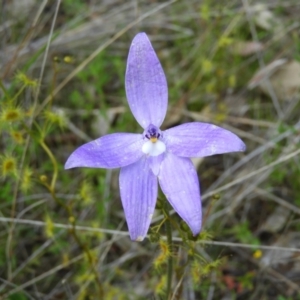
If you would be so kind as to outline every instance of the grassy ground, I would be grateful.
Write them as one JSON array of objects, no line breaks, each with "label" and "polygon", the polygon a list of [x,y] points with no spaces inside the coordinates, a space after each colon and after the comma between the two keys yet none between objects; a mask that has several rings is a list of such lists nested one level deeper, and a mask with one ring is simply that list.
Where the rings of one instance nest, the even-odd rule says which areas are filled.
[{"label": "grassy ground", "polygon": [[[44,1],[40,0],[6,1],[1,3],[0,45],[0,148],[0,298],[14,300],[37,299],[250,299],[272,299],[281,300],[300,299],[300,191],[299,132],[300,43],[299,0],[271,1],[216,1],[211,0],[163,1],[80,0]],[[124,75],[128,51],[132,38],[139,31],[145,31],[149,36],[166,73],[169,89],[169,110],[162,129],[190,121],[210,122],[232,131],[242,138],[248,147],[245,153],[220,155],[194,160],[200,180],[204,214],[203,231],[197,239],[192,237],[178,217],[171,212],[174,244],[171,249],[164,239],[163,212],[160,206],[154,216],[149,238],[140,243],[130,241],[119,196],[118,170],[86,169],[63,170],[63,166],[70,153],[82,144],[110,132],[142,132],[128,108],[124,87]],[[167,297],[168,267],[171,259],[173,263],[171,291]]]}]

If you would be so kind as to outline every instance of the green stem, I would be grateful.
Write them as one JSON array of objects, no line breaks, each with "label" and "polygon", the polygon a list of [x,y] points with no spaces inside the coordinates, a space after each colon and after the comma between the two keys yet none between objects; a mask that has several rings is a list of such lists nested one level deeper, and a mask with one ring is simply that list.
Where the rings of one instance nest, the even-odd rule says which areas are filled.
[{"label": "green stem", "polygon": [[[172,280],[173,270],[173,258],[171,254],[168,258],[167,267],[167,282],[166,295],[166,299],[169,299],[171,295]],[[167,241],[169,248],[169,250],[172,254],[173,253],[173,249],[172,232],[171,223],[169,217],[170,217],[168,212],[166,211],[165,210],[165,214],[167,217],[165,224],[167,237]]]},{"label": "green stem", "polygon": [[9,99],[10,98],[8,93],[1,79],[0,81],[0,87],[3,91],[4,94],[7,99]]},{"label": "green stem", "polygon": [[40,142],[41,147],[45,150],[45,151],[48,155],[51,161],[52,161],[53,167],[53,174],[51,182],[51,190],[54,190],[55,188],[55,184],[57,179],[58,173],[58,169],[57,162],[52,152],[51,151],[42,139]]},{"label": "green stem", "polygon": [[12,100],[13,103],[21,94],[25,89],[26,87],[25,83],[20,89],[14,96]]}]

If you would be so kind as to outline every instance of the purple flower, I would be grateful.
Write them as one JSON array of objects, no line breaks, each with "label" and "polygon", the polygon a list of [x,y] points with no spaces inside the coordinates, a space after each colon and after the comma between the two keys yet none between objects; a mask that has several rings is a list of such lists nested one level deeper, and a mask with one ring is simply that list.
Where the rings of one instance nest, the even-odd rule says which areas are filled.
[{"label": "purple flower", "polygon": [[200,191],[197,173],[189,157],[201,157],[230,152],[245,150],[245,144],[234,134],[215,125],[196,122],[183,124],[164,131],[159,130],[166,114],[168,98],[167,82],[161,65],[149,40],[145,33],[139,33],[135,37],[131,45],[128,57],[125,84],[127,97],[130,108],[135,118],[145,131],[141,134],[123,133],[109,134],[81,146],[71,154],[65,165],[65,169],[77,167],[106,168],[121,168],[119,180],[121,198],[131,239],[141,241],[147,233],[156,204],[158,188],[158,182],[169,203],[179,215],[189,226],[194,236],[200,232],[202,219]]}]

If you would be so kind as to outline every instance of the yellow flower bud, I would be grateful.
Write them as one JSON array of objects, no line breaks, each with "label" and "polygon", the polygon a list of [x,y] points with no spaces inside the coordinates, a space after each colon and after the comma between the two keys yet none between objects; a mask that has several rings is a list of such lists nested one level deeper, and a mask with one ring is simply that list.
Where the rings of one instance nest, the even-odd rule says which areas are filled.
[{"label": "yellow flower bud", "polygon": [[46,175],[41,175],[40,177],[40,181],[44,183],[45,183],[49,180],[48,179]]}]

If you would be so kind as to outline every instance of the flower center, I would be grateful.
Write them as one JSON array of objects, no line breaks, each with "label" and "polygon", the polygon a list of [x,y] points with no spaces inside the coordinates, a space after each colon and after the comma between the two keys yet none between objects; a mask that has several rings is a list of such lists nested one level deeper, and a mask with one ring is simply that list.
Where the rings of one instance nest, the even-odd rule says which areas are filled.
[{"label": "flower center", "polygon": [[162,137],[161,131],[155,126],[151,124],[150,124],[147,129],[145,129],[143,136],[148,140],[143,144],[142,149],[143,153],[144,153],[151,156],[157,156],[165,152],[166,148],[165,143],[159,139]]},{"label": "flower center", "polygon": [[144,136],[149,140],[154,143],[157,142],[157,141],[161,135],[160,130],[155,126],[151,124],[150,124],[146,130],[144,132]]}]

